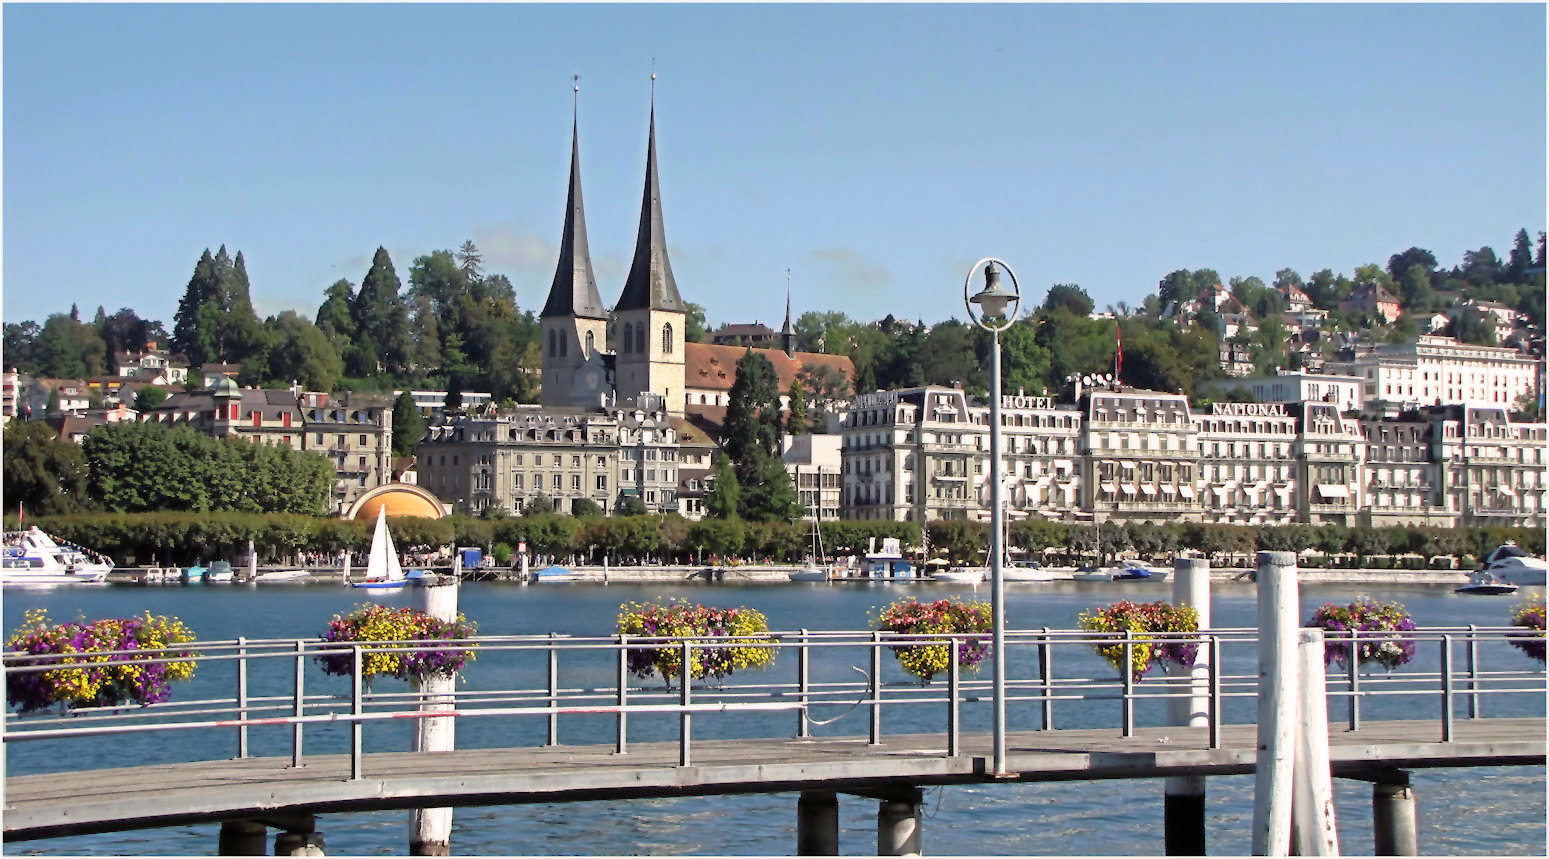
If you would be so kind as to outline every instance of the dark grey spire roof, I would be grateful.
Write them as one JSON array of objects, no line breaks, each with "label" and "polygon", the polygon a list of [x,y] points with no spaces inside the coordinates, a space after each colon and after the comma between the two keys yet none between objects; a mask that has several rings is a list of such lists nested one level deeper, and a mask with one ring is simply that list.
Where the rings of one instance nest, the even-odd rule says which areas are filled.
[{"label": "dark grey spire roof", "polygon": [[668,258],[658,186],[654,128],[654,104],[651,111],[647,164],[641,214],[633,262],[615,310],[655,309],[686,312],[686,307],[678,292]]},{"label": "dark grey spire roof", "polygon": [[569,316],[603,319],[607,318],[607,310],[602,301],[595,282],[590,261],[579,170],[578,147],[578,131],[573,123],[571,168],[565,220],[556,271],[550,292],[540,317]]},{"label": "dark grey spire roof", "polygon": [[790,287],[790,278],[788,270],[787,275],[787,291],[784,321],[781,332],[783,334],[790,334],[794,333],[792,327],[790,309],[790,300],[791,296]]}]

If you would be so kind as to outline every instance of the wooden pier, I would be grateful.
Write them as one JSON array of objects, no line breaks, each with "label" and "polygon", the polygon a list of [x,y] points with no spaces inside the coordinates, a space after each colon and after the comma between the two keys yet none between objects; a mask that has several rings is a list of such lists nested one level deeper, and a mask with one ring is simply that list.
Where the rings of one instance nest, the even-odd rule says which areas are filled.
[{"label": "wooden pier", "polygon": [[[367,753],[362,778],[352,779],[349,755],[311,756],[298,768],[281,756],[10,777],[6,782],[5,841],[217,821],[294,819],[332,812],[748,793],[828,791],[883,799],[933,785],[1244,774],[1255,771],[1256,727],[1248,725],[1225,726],[1220,748],[1210,749],[1205,730],[1196,728],[1142,728],[1126,739],[1112,729],[1013,732],[1008,737],[1009,778],[989,774],[990,735],[963,734],[961,755],[947,756],[942,734],[890,736],[877,746],[863,738],[697,741],[692,764],[680,767],[678,743],[640,743],[617,755],[610,744],[462,750],[445,753]],[[1383,783],[1405,770],[1439,767],[1518,765],[1543,766],[1547,757],[1543,717],[1460,720],[1446,743],[1435,720],[1372,722],[1330,735],[1334,775]]]}]

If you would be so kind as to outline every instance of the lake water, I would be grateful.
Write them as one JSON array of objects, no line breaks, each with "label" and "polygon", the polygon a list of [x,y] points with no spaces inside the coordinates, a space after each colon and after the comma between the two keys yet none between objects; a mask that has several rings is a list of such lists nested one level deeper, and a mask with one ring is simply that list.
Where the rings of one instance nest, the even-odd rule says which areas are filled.
[{"label": "lake water", "polygon": [[[787,794],[462,808],[454,813],[452,852],[465,855],[780,855],[794,852],[796,794]],[[924,852],[939,855],[1147,855],[1163,853],[1163,784],[1159,779],[936,788],[925,793]],[[731,586],[642,584],[517,586],[473,583],[460,592],[461,609],[486,634],[611,635],[620,603],[671,595],[723,607],[745,605],[764,611],[772,629],[865,630],[871,613],[901,595],[969,594],[968,589],[933,585],[801,585]],[[45,608],[55,621],[151,613],[177,615],[205,639],[316,637],[332,617],[365,602],[358,591],[313,584],[293,587],[117,587],[4,592],[3,621],[9,635],[29,608]],[[1428,855],[1544,855],[1546,843],[1544,769],[1528,767],[1414,771],[1421,852]],[[1503,625],[1515,598],[1458,597],[1449,587],[1377,585],[1363,587],[1307,585],[1302,588],[1302,618],[1324,601],[1346,602],[1359,592],[1405,603],[1419,626]],[[1080,612],[1123,597],[1149,600],[1170,598],[1169,584],[1058,583],[1007,586],[1008,627],[1072,629]],[[7,844],[7,853],[47,855],[204,855],[214,851],[216,826],[205,825]],[[323,815],[318,822],[330,855],[401,855],[407,851],[407,812]],[[1246,854],[1251,846],[1252,775],[1211,778],[1208,784],[1209,853]],[[1341,850],[1348,854],[1372,854],[1369,784],[1335,780]],[[840,795],[840,850],[849,856],[875,852],[875,801]],[[1211,601],[1214,627],[1251,627],[1256,616],[1252,585],[1216,583]],[[106,752],[84,750],[72,760],[45,759],[39,744],[13,744],[6,752],[11,773],[107,765]],[[1544,715],[1544,699],[1517,695],[1513,702],[1487,703],[1492,715]],[[1510,660],[1512,669],[1537,665],[1507,645],[1481,649],[1481,661]],[[610,742],[610,733],[562,723],[561,742]],[[459,747],[493,744],[474,731],[459,729]],[[1437,664],[1431,648],[1422,647],[1416,669]],[[388,605],[409,605],[412,594],[376,597]],[[1079,720],[1057,712],[1057,724],[1073,728]],[[255,729],[255,754],[282,753],[262,746]],[[331,751],[309,735],[308,751]],[[1013,711],[1011,728],[1032,727]],[[696,720],[695,736],[714,736]],[[179,743],[217,742],[180,735]],[[864,732],[864,722],[836,733]],[[632,742],[653,738],[633,731]],[[968,730],[984,730],[969,717]],[[1228,711],[1228,721],[1247,721]]]}]

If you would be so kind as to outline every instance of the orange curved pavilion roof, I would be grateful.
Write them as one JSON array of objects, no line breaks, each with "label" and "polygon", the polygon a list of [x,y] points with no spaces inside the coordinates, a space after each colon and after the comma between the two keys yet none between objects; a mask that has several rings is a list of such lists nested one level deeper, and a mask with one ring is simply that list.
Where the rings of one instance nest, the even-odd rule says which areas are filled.
[{"label": "orange curved pavilion roof", "polygon": [[344,517],[348,519],[373,520],[377,517],[379,508],[385,508],[386,515],[390,517],[409,516],[434,519],[442,518],[445,514],[445,509],[432,493],[414,484],[392,483],[377,488],[358,498]]}]

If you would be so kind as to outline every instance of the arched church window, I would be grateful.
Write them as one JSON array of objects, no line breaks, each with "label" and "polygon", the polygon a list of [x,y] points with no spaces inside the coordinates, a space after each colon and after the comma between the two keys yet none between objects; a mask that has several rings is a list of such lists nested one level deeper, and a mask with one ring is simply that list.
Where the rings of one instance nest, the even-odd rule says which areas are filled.
[{"label": "arched church window", "polygon": [[588,357],[595,352],[595,343],[594,332],[588,331],[585,336],[585,356]]},{"label": "arched church window", "polygon": [[642,322],[635,330],[635,351],[642,354],[647,353],[647,337],[646,324]]},{"label": "arched church window", "polygon": [[632,352],[634,347],[633,334],[633,326],[629,323],[625,323],[622,330],[621,347],[621,352],[627,353]]},{"label": "arched church window", "polygon": [[557,332],[550,330],[548,335],[549,345],[549,353],[551,357],[558,357],[558,347]]},{"label": "arched church window", "polygon": [[669,323],[663,325],[662,332],[662,352],[669,355],[673,353],[673,334],[672,327]]}]

